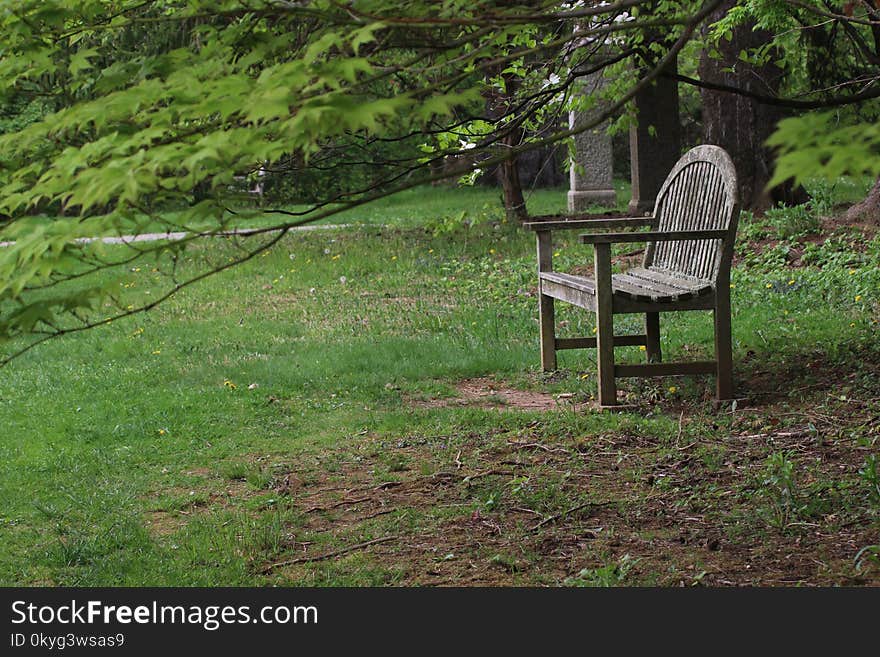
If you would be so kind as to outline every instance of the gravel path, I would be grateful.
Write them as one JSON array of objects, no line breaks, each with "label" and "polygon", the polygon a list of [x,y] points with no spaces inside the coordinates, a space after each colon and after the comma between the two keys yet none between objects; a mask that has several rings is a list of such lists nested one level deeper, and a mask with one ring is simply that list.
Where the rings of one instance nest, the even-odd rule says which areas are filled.
[{"label": "gravel path", "polygon": [[[78,243],[89,243],[98,241],[108,244],[126,244],[164,240],[175,241],[183,239],[192,234],[188,232],[167,232],[165,233],[147,233],[136,235],[109,237],[102,237],[80,238],[74,241]],[[343,228],[345,224],[322,224],[318,225],[307,225],[290,228],[289,231],[306,231],[329,230]],[[261,231],[257,229],[242,229],[217,233],[211,236],[225,237],[244,236]],[[0,248],[14,245],[15,241],[0,242]]]}]

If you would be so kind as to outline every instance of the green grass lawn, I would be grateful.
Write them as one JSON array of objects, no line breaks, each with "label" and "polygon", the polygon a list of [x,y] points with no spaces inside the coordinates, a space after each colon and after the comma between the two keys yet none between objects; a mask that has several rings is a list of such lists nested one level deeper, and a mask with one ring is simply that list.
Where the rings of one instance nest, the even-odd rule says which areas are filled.
[{"label": "green grass lawn", "polygon": [[[249,585],[534,584],[538,585],[880,583],[880,507],[880,424],[880,351],[876,339],[880,297],[880,239],[850,231],[775,239],[773,226],[746,219],[739,249],[733,292],[737,406],[715,413],[709,379],[623,380],[621,386],[634,406],[621,414],[593,410],[594,362],[591,352],[562,351],[559,373],[540,374],[538,362],[533,235],[497,219],[496,190],[405,194],[355,218],[367,225],[287,236],[274,251],[184,291],[154,311],[45,344],[9,364],[0,381],[0,585]],[[698,359],[712,348],[709,314],[680,313],[663,318],[664,357]],[[181,266],[188,271],[235,254],[235,243],[212,240],[192,249]],[[121,282],[148,298],[166,283],[147,261],[126,270]],[[589,251],[568,234],[558,243],[558,269],[589,265]],[[558,318],[563,335],[590,335],[594,322],[588,315],[562,306]],[[565,195],[537,192],[531,201],[534,214],[563,210]],[[627,347],[617,357],[637,362],[644,355]],[[636,317],[623,317],[620,330],[636,330]],[[461,211],[472,224],[445,219]]]}]

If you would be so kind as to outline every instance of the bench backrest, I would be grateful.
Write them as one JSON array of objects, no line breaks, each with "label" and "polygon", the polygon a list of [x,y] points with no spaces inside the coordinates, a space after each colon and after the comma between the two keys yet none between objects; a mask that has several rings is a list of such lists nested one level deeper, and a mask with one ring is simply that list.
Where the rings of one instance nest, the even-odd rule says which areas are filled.
[{"label": "bench backrest", "polygon": [[707,230],[729,230],[725,240],[695,240],[652,243],[647,246],[644,266],[716,282],[721,274],[726,281],[729,275],[740,205],[735,168],[729,156],[722,148],[715,146],[698,146],[685,154],[674,167],[661,188],[656,201],[654,215],[658,231]]}]

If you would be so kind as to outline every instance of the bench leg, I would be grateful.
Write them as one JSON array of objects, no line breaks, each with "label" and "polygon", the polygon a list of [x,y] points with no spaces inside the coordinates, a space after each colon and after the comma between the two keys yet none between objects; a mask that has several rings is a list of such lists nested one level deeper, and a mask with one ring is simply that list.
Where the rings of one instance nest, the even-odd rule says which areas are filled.
[{"label": "bench leg", "polygon": [[596,315],[597,331],[598,395],[600,406],[612,406],[617,404],[616,388],[614,370],[613,306],[611,280],[610,244],[601,244],[595,244]]},{"label": "bench leg", "polygon": [[552,371],[557,369],[557,365],[555,343],[555,315],[554,298],[539,293],[539,315],[541,364],[543,371]]},{"label": "bench leg", "polygon": [[552,271],[552,243],[551,232],[538,230],[536,236],[539,280],[538,287],[540,338],[541,364],[543,371],[553,371],[557,369],[555,331],[555,317],[554,298],[542,294],[540,272]]},{"label": "bench leg", "polygon": [[728,294],[721,293],[718,298],[714,312],[715,342],[715,351],[717,366],[716,395],[718,401],[733,399],[732,368],[732,344],[730,299]]},{"label": "bench leg", "polygon": [[645,316],[646,344],[646,353],[648,362],[662,362],[662,355],[660,341],[659,316],[659,312],[647,312]]}]

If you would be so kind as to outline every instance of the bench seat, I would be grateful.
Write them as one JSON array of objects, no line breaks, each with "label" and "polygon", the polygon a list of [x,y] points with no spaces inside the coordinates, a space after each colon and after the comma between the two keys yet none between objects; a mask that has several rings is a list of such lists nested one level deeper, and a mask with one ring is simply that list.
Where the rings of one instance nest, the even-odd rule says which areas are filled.
[{"label": "bench seat", "polygon": [[[653,268],[634,268],[612,276],[612,292],[616,296],[636,301],[649,301],[659,303],[672,303],[691,299],[710,294],[713,290],[713,282]],[[567,287],[585,294],[595,296],[595,282],[592,277],[582,276],[549,271],[539,273],[543,293],[551,297],[562,298],[553,292],[559,286]]]}]

